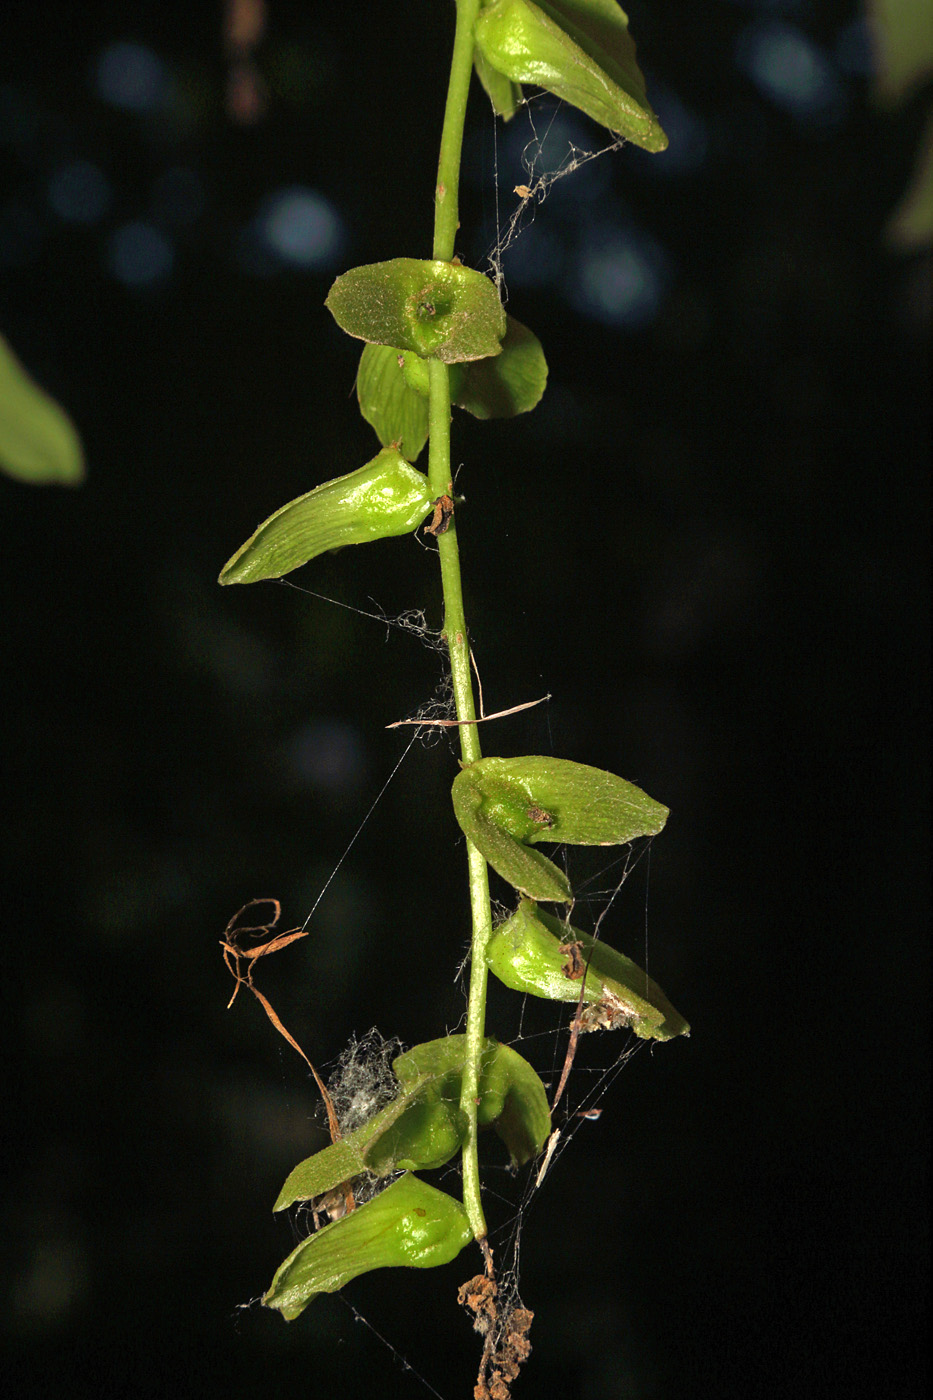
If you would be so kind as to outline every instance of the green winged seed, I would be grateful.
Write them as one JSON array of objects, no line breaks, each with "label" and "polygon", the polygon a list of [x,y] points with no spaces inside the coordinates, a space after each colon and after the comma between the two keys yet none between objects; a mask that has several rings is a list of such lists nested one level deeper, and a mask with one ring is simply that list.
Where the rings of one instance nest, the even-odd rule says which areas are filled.
[{"label": "green winged seed", "polygon": [[650,151],[663,151],[669,142],[646,98],[644,79],[636,62],[634,42],[629,34],[627,16],[614,0],[490,0],[481,11],[474,30],[477,47],[488,64],[514,82],[536,84],[578,108],[605,127]]},{"label": "green winged seed", "polygon": [[[550,1114],[544,1086],[533,1067],[513,1049],[490,1038],[485,1041],[480,1064],[478,1122],[481,1127],[492,1126],[508,1148],[513,1167],[524,1165],[541,1150],[550,1130]],[[459,1105],[460,1085],[467,1048],[465,1035],[453,1035],[418,1045],[397,1059],[393,1067],[402,1082],[409,1075],[433,1074],[439,1077],[449,1076],[450,1089]]]},{"label": "green winged seed", "polygon": [[401,1091],[396,1099],[353,1133],[299,1163],[288,1176],[273,1207],[274,1213],[286,1209],[297,1201],[313,1199],[358,1176],[384,1177],[398,1170],[436,1169],[450,1161],[461,1148],[468,1124],[459,1109],[459,1081],[455,1092],[444,1092],[446,1086],[424,1082]]},{"label": "green winged seed", "polygon": [[486,810],[486,795],[466,768],[456,777],[452,786],[452,797],[455,815],[463,831],[497,873],[522,893],[536,900],[568,902],[572,899],[572,889],[566,876],[553,862],[515,836],[507,823],[500,820],[501,810],[491,813]]},{"label": "green winged seed", "polygon": [[374,429],[383,446],[395,446],[409,462],[414,462],[420,454],[428,438],[428,403],[426,398],[410,386],[401,364],[403,353],[396,348],[368,343],[363,349],[356,381],[357,394],[362,416]]},{"label": "green winged seed", "polygon": [[427,478],[407,462],[395,448],[386,447],[365,466],[352,473],[323,484],[279,509],[260,526],[223,567],[218,579],[221,584],[249,583],[283,576],[325,551],[414,531],[433,506]]},{"label": "green winged seed", "polygon": [[451,399],[456,405],[481,419],[510,417],[532,410],[542,398],[547,380],[548,368],[541,343],[531,330],[508,315],[506,333],[501,343],[501,356],[471,363],[462,367],[462,382],[458,385],[451,384]]},{"label": "green winged seed", "polygon": [[[428,361],[413,352],[394,347],[369,344],[363,350],[357,377],[357,392],[362,415],[372,425],[384,446],[395,445],[411,462],[421,453],[428,436]],[[450,401],[481,419],[510,417],[533,409],[543,396],[548,370],[540,341],[526,326],[509,316],[500,356],[450,365]]]},{"label": "green winged seed", "polygon": [[66,413],[28,374],[4,338],[0,335],[0,469],[13,478],[31,484],[79,485],[85,478],[85,466],[81,442],[74,426]]},{"label": "green winged seed", "polygon": [[[626,956],[581,931],[546,914],[529,900],[523,900],[514,914],[495,929],[487,947],[486,961],[491,971],[510,989],[551,1000],[578,1002],[582,984],[584,1006],[583,1025],[584,1030],[630,1028],[639,1038],[665,1040],[690,1032],[688,1024],[671,1005],[662,989]],[[578,961],[586,970],[585,980],[571,975],[575,970],[570,950],[573,944],[579,944]]]},{"label": "green winged seed", "polygon": [[[321,1196],[349,1179],[366,1174],[380,1178],[398,1170],[435,1169],[447,1163],[461,1148],[468,1126],[460,1108],[461,1080],[466,1052],[466,1038],[461,1034],[422,1044],[394,1059],[393,1069],[400,1087],[397,1097],[352,1133],[297,1165],[286,1180],[273,1209],[280,1212],[297,1201]],[[544,1087],[531,1065],[509,1047],[487,1039],[482,1056],[478,1116],[481,1126],[492,1126],[505,1143],[515,1167],[523,1164],[539,1151],[551,1126]]]},{"label": "green winged seed", "polygon": [[464,766],[451,787],[454,810],[461,827],[496,871],[521,892],[535,900],[566,901],[572,897],[568,880],[558,868],[532,847],[540,841],[586,845],[622,844],[641,836],[657,834],[664,826],[669,811],[638,788],[613,774],[574,762],[541,756],[507,759],[489,758]]},{"label": "green winged seed", "polygon": [[315,1233],[301,1243],[278,1268],[262,1304],[279,1311],[288,1322],[295,1319],[318,1294],[337,1292],[355,1277],[379,1268],[402,1267],[430,1268],[451,1262],[472,1238],[472,1231],[462,1205],[451,1197],[407,1173],[373,1199]]},{"label": "green winged seed", "polygon": [[484,793],[488,809],[513,813],[514,833],[532,844],[541,841],[587,845],[610,845],[624,843],[645,835],[656,835],[664,826],[670,810],[654,800],[636,786],[611,773],[575,762],[546,756],[527,756],[514,758],[485,758],[463,768]]},{"label": "green winged seed", "polygon": [[498,355],[506,328],[505,314],[495,286],[485,275],[454,262],[401,258],[355,268],[337,278],[325,302],[338,324],[349,334],[371,343],[391,346],[450,364]]},{"label": "green winged seed", "polygon": [[460,1149],[468,1126],[459,1108],[462,1064],[453,1077],[448,1067],[420,1066],[402,1056],[393,1063],[400,1090],[392,1101],[348,1136],[299,1163],[290,1173],[273,1208],[277,1213],[297,1201],[320,1196],[350,1178],[366,1174],[381,1177],[400,1169],[435,1169],[447,1163]]},{"label": "green winged seed", "polygon": [[364,1173],[366,1168],[354,1133],[353,1140],[349,1137],[336,1142],[298,1164],[288,1176],[273,1207],[273,1212],[278,1212],[287,1208],[297,1201],[310,1200],[323,1195],[349,1180]]}]

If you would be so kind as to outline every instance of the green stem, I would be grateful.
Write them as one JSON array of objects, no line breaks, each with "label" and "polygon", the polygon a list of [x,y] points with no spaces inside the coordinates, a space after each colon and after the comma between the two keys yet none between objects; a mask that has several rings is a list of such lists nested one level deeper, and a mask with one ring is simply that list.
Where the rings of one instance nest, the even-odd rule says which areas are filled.
[{"label": "green stem", "polygon": [[456,0],[457,17],[446,106],[442,131],[435,201],[435,221],[433,255],[434,259],[449,260],[453,257],[458,223],[458,195],[463,131],[472,71],[474,46],[473,31],[481,0]]},{"label": "green stem", "polygon": [[[464,1205],[476,1238],[484,1243],[487,1230],[482,1204],[478,1154],[477,1106],[482,1049],[484,1044],[487,971],[484,952],[492,930],[487,864],[477,849],[467,840],[469,882],[473,929],[466,1032],[467,1050],[462,1077],[461,1108],[468,1125],[463,1148],[463,1179]],[[459,175],[464,123],[473,62],[473,30],[480,0],[457,0],[457,18],[446,107],[442,132],[435,203],[434,259],[449,261],[454,255],[458,218]],[[437,537],[444,601],[444,629],[448,644],[457,719],[471,721],[476,718],[470,666],[470,649],[463,604],[456,525],[453,517],[448,529]],[[448,366],[436,360],[429,360],[429,479],[435,496],[453,495],[450,453],[450,395]],[[482,757],[476,724],[460,724],[462,761],[470,763]]]}]

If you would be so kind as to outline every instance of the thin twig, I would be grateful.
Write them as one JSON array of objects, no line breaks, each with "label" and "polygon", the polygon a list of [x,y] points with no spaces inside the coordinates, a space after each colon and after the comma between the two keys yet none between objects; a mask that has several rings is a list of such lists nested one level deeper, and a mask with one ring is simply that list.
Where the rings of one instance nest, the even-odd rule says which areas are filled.
[{"label": "thin twig", "polygon": [[470,719],[421,719],[417,718],[400,720],[385,726],[388,730],[404,726],[413,726],[458,727],[468,725],[476,725],[491,720],[499,719],[536,706],[551,699],[550,693],[534,701],[525,702],[508,709],[489,715],[483,715],[478,718]]},{"label": "thin twig", "polygon": [[570,1030],[570,1036],[564,1064],[559,1083],[551,1105],[552,1116],[563,1093],[575,1056],[580,1033],[583,1027],[582,1012],[586,990],[586,983],[595,945],[594,943],[591,948],[584,968],[579,997]]},{"label": "thin twig", "polygon": [[553,1114],[564,1090],[575,1056],[578,1041],[582,1026],[582,1021],[580,1016],[583,1000],[583,990],[581,990],[577,1011],[571,1024],[571,1032],[564,1064],[558,1087],[551,1105],[551,1113]]},{"label": "thin twig", "polygon": [[470,661],[477,681],[480,718],[486,719],[484,708],[483,691],[481,679],[477,664],[471,646],[470,649]]}]

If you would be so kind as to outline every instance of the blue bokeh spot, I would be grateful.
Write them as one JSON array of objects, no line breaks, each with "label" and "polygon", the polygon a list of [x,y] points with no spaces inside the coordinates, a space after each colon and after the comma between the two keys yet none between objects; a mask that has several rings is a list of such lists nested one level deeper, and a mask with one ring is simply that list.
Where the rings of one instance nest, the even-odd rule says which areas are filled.
[{"label": "blue bokeh spot", "polygon": [[753,23],[738,36],[735,58],[739,68],[749,76],[763,94],[797,117],[822,123],[834,122],[842,116],[847,104],[846,93],[834,68],[816,44],[798,28],[780,21]]},{"label": "blue bokeh spot", "polygon": [[321,194],[302,186],[295,186],[273,193],[259,217],[257,228],[261,243],[282,262],[292,266],[310,270],[334,267],[345,242],[345,235],[341,219],[333,205]]},{"label": "blue bokeh spot", "polygon": [[95,223],[105,215],[111,204],[112,194],[109,182],[98,166],[86,160],[78,160],[60,167],[51,175],[47,188],[48,202],[53,211],[65,222],[90,225]]},{"label": "blue bokeh spot", "polygon": [[564,250],[558,235],[549,227],[533,224],[522,231],[514,247],[506,250],[503,259],[508,283],[519,286],[538,287],[556,283],[562,276],[565,260]]},{"label": "blue bokeh spot", "polygon": [[140,113],[154,112],[164,104],[167,84],[165,68],[161,60],[150,48],[135,42],[119,41],[111,44],[102,51],[96,65],[95,84],[98,95],[105,101],[116,107]]},{"label": "blue bokeh spot", "polygon": [[151,286],[167,279],[171,273],[174,261],[174,248],[172,243],[159,229],[145,222],[135,221],[123,225],[114,231],[109,244],[109,267],[115,277],[129,287],[140,288]]},{"label": "blue bokeh spot", "polygon": [[636,331],[652,322],[661,304],[666,278],[663,256],[649,238],[633,229],[600,230],[583,245],[578,254],[571,294],[572,299],[582,312],[606,324]]}]

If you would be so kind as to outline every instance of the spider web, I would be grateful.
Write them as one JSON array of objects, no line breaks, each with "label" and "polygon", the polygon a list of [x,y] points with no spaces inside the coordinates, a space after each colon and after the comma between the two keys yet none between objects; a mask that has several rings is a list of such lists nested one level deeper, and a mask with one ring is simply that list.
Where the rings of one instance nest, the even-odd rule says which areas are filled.
[{"label": "spider web", "polygon": [[520,163],[524,178],[511,189],[519,201],[504,217],[500,209],[500,187],[498,121],[493,126],[494,150],[496,239],[485,255],[488,270],[504,303],[509,301],[502,261],[506,253],[534,221],[537,207],[543,204],[556,184],[601,157],[622,149],[627,140],[619,135],[610,143],[592,151],[578,145],[571,136],[560,136],[555,127],[564,105],[543,94],[525,98],[513,121],[526,120],[530,133],[521,151]]}]

